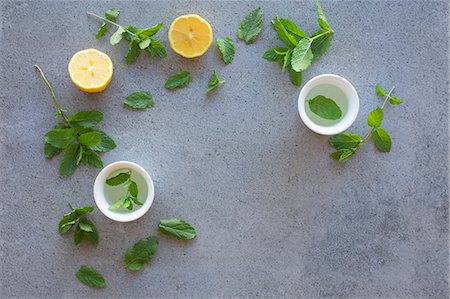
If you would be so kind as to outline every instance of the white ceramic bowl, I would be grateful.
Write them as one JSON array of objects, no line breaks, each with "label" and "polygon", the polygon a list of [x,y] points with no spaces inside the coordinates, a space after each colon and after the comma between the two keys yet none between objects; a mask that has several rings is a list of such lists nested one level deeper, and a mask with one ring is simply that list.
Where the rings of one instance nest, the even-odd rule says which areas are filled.
[{"label": "white ceramic bowl", "polygon": [[[119,161],[110,164],[103,168],[96,178],[93,189],[95,202],[98,208],[104,215],[113,220],[120,222],[129,222],[137,219],[143,216],[150,208],[153,202],[154,196],[154,186],[151,178],[144,168],[135,163],[127,161]],[[109,210],[110,203],[108,201],[105,196],[105,189],[106,181],[116,170],[129,169],[138,173],[143,177],[147,185],[148,193],[147,197],[142,206],[135,210],[129,212],[121,213]]]},{"label": "white ceramic bowl", "polygon": [[[359,98],[355,89],[349,81],[340,76],[332,74],[323,74],[310,79],[301,90],[298,100],[298,108],[301,119],[307,127],[318,134],[327,135],[335,135],[343,132],[351,126],[357,117],[359,110]],[[305,104],[306,98],[312,89],[319,85],[323,85],[324,84],[330,84],[335,86],[341,90],[346,96],[348,103],[348,108],[343,118],[336,124],[329,126],[322,126],[315,123],[307,116],[305,109]]]}]

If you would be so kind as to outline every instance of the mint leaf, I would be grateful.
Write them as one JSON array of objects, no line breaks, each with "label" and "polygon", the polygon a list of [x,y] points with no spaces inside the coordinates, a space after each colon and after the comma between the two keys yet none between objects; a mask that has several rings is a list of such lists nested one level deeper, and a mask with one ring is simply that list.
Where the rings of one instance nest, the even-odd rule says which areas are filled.
[{"label": "mint leaf", "polygon": [[329,142],[334,148],[338,150],[343,149],[351,149],[355,148],[360,145],[361,140],[360,136],[356,134],[348,133],[343,133],[336,135],[329,138]]},{"label": "mint leaf", "polygon": [[114,210],[118,209],[123,206],[124,206],[124,203],[127,198],[128,197],[124,196],[122,197],[118,200],[118,201],[111,205],[108,209],[110,210]]},{"label": "mint leaf", "polygon": [[131,197],[125,197],[123,201],[123,207],[129,209],[127,210],[132,210],[133,208],[132,202],[130,198]]},{"label": "mint leaf", "polygon": [[278,46],[268,50],[264,53],[263,58],[270,61],[281,61],[285,58],[284,57],[289,50],[288,48],[280,46]]},{"label": "mint leaf", "polygon": [[296,40],[297,42],[301,39],[304,38],[308,37],[307,36],[292,20],[283,18],[279,18],[279,20],[288,34],[292,35]]},{"label": "mint leaf", "polygon": [[263,11],[261,7],[260,7],[248,13],[241,22],[238,31],[238,38],[245,41],[247,45],[248,44],[253,43],[257,38],[261,31],[263,27],[263,23],[264,15]]},{"label": "mint leaf", "polygon": [[218,39],[216,40],[216,44],[218,48],[222,55],[223,61],[227,64],[231,63],[233,60],[235,52],[234,44],[230,36],[228,36],[224,38],[226,39]]},{"label": "mint leaf", "polygon": [[[278,35],[279,38],[289,47],[293,48],[297,45],[298,41],[296,37],[288,33],[283,23],[282,19],[281,20],[277,15],[272,21],[273,26]],[[283,19],[283,20],[287,20],[285,19]]]},{"label": "mint leaf", "polygon": [[217,74],[216,70],[214,69],[213,75],[213,79],[211,79],[208,83],[208,87],[206,93],[208,93],[213,90],[217,87],[225,82],[226,81],[220,81]]},{"label": "mint leaf", "polygon": [[300,87],[302,82],[302,74],[301,72],[297,72],[293,70],[291,65],[288,65],[287,67],[289,75],[290,80],[292,84],[293,84]]},{"label": "mint leaf", "polygon": [[[332,33],[330,32],[328,33],[323,35],[313,40],[313,41],[311,45],[311,50],[313,54],[313,60],[317,60],[323,56],[331,45],[332,41]],[[326,32],[327,31],[322,29],[312,34],[312,38]]]},{"label": "mint leaf", "polygon": [[63,216],[59,223],[58,228],[60,234],[63,234],[69,231],[73,226],[73,225],[77,223],[79,219],[78,220],[78,215],[73,211],[71,211]]},{"label": "mint leaf", "polygon": [[189,72],[185,70],[184,70],[180,72],[172,75],[167,79],[165,84],[165,88],[172,90],[178,88],[184,87],[188,85],[192,80],[192,78]]},{"label": "mint leaf", "polygon": [[316,0],[317,7],[318,9],[317,14],[318,18],[318,22],[321,28],[327,30],[331,29],[328,23],[325,15],[320,5],[318,0]]},{"label": "mint leaf", "polygon": [[60,165],[59,172],[61,176],[68,176],[74,173],[77,168],[78,168],[80,159],[81,159],[82,153],[81,147],[77,144],[72,144],[66,148],[63,153],[63,155],[60,160]]},{"label": "mint leaf", "polygon": [[158,238],[151,236],[140,240],[131,247],[126,250],[124,257],[124,263],[127,268],[132,271],[138,271],[142,268],[144,264],[148,263],[152,259],[158,248]]},{"label": "mint leaf", "polygon": [[125,57],[125,60],[126,64],[130,64],[134,62],[139,57],[140,51],[139,45],[139,41],[135,40],[131,40],[129,46],[128,51]]},{"label": "mint leaf", "polygon": [[375,144],[375,145],[378,149],[379,150],[383,152],[390,152],[391,146],[391,138],[389,134],[385,129],[378,127],[378,129],[377,127],[372,135],[372,138]]},{"label": "mint leaf", "polygon": [[57,148],[46,142],[44,142],[44,154],[46,158],[52,158],[60,153],[61,153],[62,149],[58,148]]},{"label": "mint leaf", "polygon": [[116,186],[121,185],[128,182],[130,179],[131,173],[129,170],[128,172],[124,172],[120,173],[113,177],[109,178],[106,180],[106,184],[112,186]]},{"label": "mint leaf", "polygon": [[394,96],[390,97],[389,100],[390,104],[394,105],[398,105],[403,103],[404,102],[400,99]]},{"label": "mint leaf", "polygon": [[139,92],[134,92],[130,94],[125,98],[123,99],[123,103],[127,105],[128,107],[136,109],[143,109],[150,108],[154,106],[154,102],[150,93],[146,91],[137,91]]},{"label": "mint leaf", "polygon": [[376,87],[376,94],[379,96],[384,96],[386,95],[385,90],[380,86],[382,85],[377,84]]},{"label": "mint leaf", "polygon": [[130,195],[130,199],[137,205],[143,205],[143,203],[139,201],[140,200],[136,197],[131,197]]},{"label": "mint leaf", "polygon": [[194,228],[190,224],[183,220],[175,218],[169,219],[161,219],[158,227],[160,232],[173,236],[181,240],[187,240],[195,238],[196,232]]},{"label": "mint leaf", "polygon": [[93,229],[92,228],[88,223],[84,222],[80,222],[79,225],[80,229],[86,232],[93,232]]},{"label": "mint leaf", "polygon": [[94,146],[90,146],[90,150],[91,149],[98,152],[107,152],[117,147],[113,139],[108,136],[105,132],[99,130],[95,130],[95,131],[100,133],[101,139],[101,143]]},{"label": "mint leaf", "polygon": [[[108,9],[105,13],[105,18],[111,21],[116,21],[117,17],[119,16],[120,10],[117,8],[110,8],[112,9]],[[103,22],[96,35],[96,39],[98,39],[102,37],[106,32],[108,28],[108,24],[104,22]]]},{"label": "mint leaf", "polygon": [[81,216],[87,213],[92,212],[94,208],[92,207],[94,206],[84,206],[86,207],[78,208],[73,208],[73,211],[79,216]]},{"label": "mint leaf", "polygon": [[88,150],[90,149],[86,150],[83,150],[83,153],[81,161],[84,164],[89,165],[96,168],[103,168],[103,163],[100,157],[97,153],[92,150]]},{"label": "mint leaf", "polygon": [[82,110],[72,115],[68,118],[70,125],[75,127],[78,128],[89,128],[93,127],[99,123],[103,120],[103,113],[99,111],[95,110]]},{"label": "mint leaf", "polygon": [[381,124],[384,116],[383,111],[380,107],[377,107],[376,109],[371,112],[368,116],[368,125],[372,127],[379,127]]},{"label": "mint leaf", "polygon": [[94,146],[100,144],[102,139],[101,140],[101,135],[99,132],[95,131],[91,131],[91,132],[84,133],[79,136],[78,139],[79,143],[86,146]]},{"label": "mint leaf", "polygon": [[47,132],[44,136],[44,138],[45,142],[56,148],[63,149],[67,147],[74,141],[76,136],[76,132],[75,130],[70,128],[71,129],[54,129]]},{"label": "mint leaf", "polygon": [[132,197],[133,197],[137,198],[138,194],[138,187],[136,183],[137,182],[132,181],[131,182],[128,187],[128,191]]},{"label": "mint leaf", "polygon": [[340,119],[342,116],[342,112],[338,105],[331,99],[321,95],[319,95],[312,99],[308,100],[308,104],[311,111],[320,117],[324,119],[335,120]]},{"label": "mint leaf", "polygon": [[159,23],[151,27],[144,29],[140,29],[136,31],[136,34],[142,39],[148,38],[154,35],[159,31],[163,24],[162,22]]},{"label": "mint leaf", "polygon": [[356,149],[343,149],[335,151],[331,155],[331,157],[336,160],[342,163],[345,163],[356,151]]},{"label": "mint leaf", "polygon": [[148,47],[150,45],[151,41],[151,39],[150,38],[146,38],[139,43],[139,47],[140,49],[144,49]]},{"label": "mint leaf", "polygon": [[[93,245],[97,245],[99,240],[98,232],[93,222],[85,218],[81,218],[79,222],[79,223],[75,229],[74,238],[74,243],[77,245],[81,243],[83,241],[85,241],[92,244]],[[86,227],[88,224],[92,230],[91,232],[86,231],[80,228],[82,227]]]},{"label": "mint leaf", "polygon": [[311,49],[312,40],[308,38],[303,38],[305,39],[301,39],[295,47],[293,51],[291,62],[293,70],[297,71],[295,72],[300,72],[306,70],[310,65],[312,61],[313,57],[313,55]]},{"label": "mint leaf", "polygon": [[95,269],[91,267],[85,265],[81,265],[77,273],[75,274],[79,281],[88,286],[94,288],[102,288],[106,286],[105,280],[103,276]]},{"label": "mint leaf", "polygon": [[125,33],[125,32],[124,28],[120,27],[119,27],[116,32],[112,35],[111,35],[110,39],[110,43],[111,45],[115,45],[119,43],[122,39],[123,35],[121,34]]},{"label": "mint leaf", "polygon": [[163,44],[158,40],[149,39],[151,40],[151,41],[150,45],[146,48],[147,52],[153,57],[156,57],[163,58],[167,56],[167,53],[165,48]]},{"label": "mint leaf", "polygon": [[98,39],[102,37],[103,37],[106,32],[108,28],[108,26],[104,21],[101,26],[99,28],[97,32],[95,37],[97,38],[95,39]]}]

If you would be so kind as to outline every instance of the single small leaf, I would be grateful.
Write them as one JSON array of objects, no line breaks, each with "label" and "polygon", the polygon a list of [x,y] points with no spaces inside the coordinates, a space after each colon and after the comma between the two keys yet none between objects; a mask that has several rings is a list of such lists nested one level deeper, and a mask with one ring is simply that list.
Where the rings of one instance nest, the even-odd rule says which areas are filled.
[{"label": "single small leaf", "polygon": [[394,96],[390,97],[389,100],[390,104],[394,105],[398,105],[403,103],[404,102],[400,99]]},{"label": "single small leaf", "polygon": [[150,44],[146,49],[149,54],[153,57],[156,57],[163,58],[167,56],[167,52],[164,46],[159,40],[155,40],[151,39],[151,43]]},{"label": "single small leaf", "polygon": [[112,186],[116,186],[121,185],[128,182],[130,180],[131,172],[129,171],[127,172],[122,172],[113,177],[109,178],[106,180],[106,184]]},{"label": "single small leaf", "polygon": [[103,113],[99,111],[95,110],[82,110],[70,116],[68,120],[71,125],[77,128],[89,128],[93,127],[99,123],[103,120]]},{"label": "single small leaf", "polygon": [[288,33],[283,23],[280,18],[277,15],[272,21],[273,26],[278,35],[278,36],[287,46],[292,48],[296,47],[296,46],[298,42],[297,37],[294,36]]},{"label": "single small leaf", "polygon": [[86,206],[84,207],[78,208],[74,208],[73,210],[78,216],[78,217],[90,212],[92,212],[94,208],[92,207],[94,206]]},{"label": "single small leaf", "polygon": [[293,70],[291,65],[288,65],[288,70],[289,76],[291,83],[295,85],[300,87],[302,83],[302,74],[301,72],[297,72]]},{"label": "single small leaf", "polygon": [[143,265],[149,262],[153,257],[157,250],[158,246],[158,238],[151,236],[140,240],[131,247],[126,250],[124,257],[124,263],[129,270],[134,271],[139,271]]},{"label": "single small leaf", "polygon": [[149,38],[147,38],[143,40],[139,43],[139,47],[140,49],[144,49],[146,48],[150,45],[151,41],[151,39]]},{"label": "single small leaf", "polygon": [[128,187],[128,191],[132,197],[137,197],[138,195],[138,187],[135,181],[131,181],[131,182]]},{"label": "single small leaf", "polygon": [[105,13],[105,18],[111,21],[115,21],[118,17],[120,13],[120,9],[118,8],[110,8],[112,9],[108,9]]},{"label": "single small leaf", "polygon": [[154,106],[154,102],[150,93],[146,91],[137,91],[139,92],[134,92],[130,94],[125,98],[123,99],[123,103],[127,105],[128,107],[136,109],[143,109],[150,108]]},{"label": "single small leaf", "polygon": [[264,13],[261,7],[260,7],[248,13],[241,22],[238,31],[238,38],[245,41],[247,45],[254,42],[257,38],[263,28]]},{"label": "single small leaf", "polygon": [[216,42],[218,48],[222,55],[223,61],[227,64],[231,63],[233,60],[235,52],[235,49],[234,44],[230,36],[228,36],[223,39],[217,39]]},{"label": "single small leaf", "polygon": [[46,158],[52,158],[60,153],[61,153],[62,149],[55,147],[50,144],[46,142],[44,142],[44,154]]},{"label": "single small leaf", "polygon": [[160,232],[170,235],[182,240],[187,240],[192,239],[196,237],[196,232],[194,228],[187,222],[181,219],[172,218],[170,219],[161,219],[158,227]]},{"label": "single small leaf", "polygon": [[130,64],[134,62],[139,57],[140,51],[139,45],[139,41],[133,39],[132,41],[131,39],[129,46],[125,59],[126,64]]},{"label": "single small leaf", "polygon": [[108,28],[108,26],[104,21],[101,26],[99,28],[97,32],[95,37],[97,38],[95,39],[101,39],[99,38],[103,37],[106,32]]},{"label": "single small leaf", "polygon": [[94,146],[100,144],[102,139],[101,140],[101,135],[99,132],[95,131],[91,131],[91,132],[84,133],[82,134],[78,137],[78,141],[82,144],[86,146]]},{"label": "single small leaf", "polygon": [[189,72],[185,70],[184,70],[180,72],[172,75],[167,79],[165,84],[165,88],[170,89],[170,90],[187,86],[192,80],[192,78]]},{"label": "single small leaf", "polygon": [[83,150],[82,162],[87,165],[92,166],[96,168],[103,168],[103,163],[100,156],[95,152],[92,150],[85,150],[84,152]]},{"label": "single small leaf", "polygon": [[302,38],[306,38],[307,36],[292,20],[283,18],[279,18],[279,20],[285,29],[287,33],[293,36],[297,41],[297,42]]},{"label": "single small leaf", "polygon": [[345,149],[352,149],[358,147],[361,141],[361,139],[359,135],[350,133],[343,133],[336,135],[329,138],[329,142],[336,150]]},{"label": "single small leaf", "polygon": [[331,156],[334,159],[342,163],[345,163],[356,151],[356,149],[341,149],[332,153]]},{"label": "single small leaf", "polygon": [[93,230],[91,226],[87,223],[84,222],[80,222],[79,225],[80,229],[86,232],[93,232]]},{"label": "single small leaf", "polygon": [[377,108],[370,113],[369,112],[368,119],[368,125],[372,127],[379,127],[382,123],[383,118],[384,114],[382,109],[379,107],[377,107]]},{"label": "single small leaf", "polygon": [[317,7],[318,9],[317,14],[318,18],[318,22],[321,28],[327,30],[331,29],[330,28],[329,24],[323,11],[320,5],[318,0],[316,0]]},{"label": "single small leaf", "polygon": [[76,276],[80,281],[81,282],[86,285],[93,288],[102,288],[106,286],[105,280],[103,276],[95,269],[91,267],[85,265],[81,265],[80,268],[76,274]]},{"label": "single small leaf", "polygon": [[291,60],[292,67],[296,72],[300,72],[306,70],[310,65],[312,61],[313,57],[313,55],[311,49],[312,40],[308,38],[303,38],[305,39],[301,39],[295,47],[293,51],[292,57]]},{"label": "single small leaf", "polygon": [[378,149],[379,150],[383,152],[390,152],[391,148],[391,138],[389,134],[385,129],[379,127],[377,128],[376,128],[372,135],[372,138],[375,144],[375,145]]},{"label": "single small leaf", "polygon": [[70,128],[71,129],[54,129],[49,131],[44,135],[44,139],[46,143],[48,143],[52,146],[61,149],[63,149],[67,147],[74,141],[76,136],[76,132],[75,130]]},{"label": "single small leaf", "polygon": [[283,59],[282,71],[284,72],[287,66],[290,66],[291,62],[292,50],[288,50],[288,51],[285,55]]},{"label": "single small leaf", "polygon": [[118,201],[111,205],[110,206],[108,209],[110,210],[114,210],[118,209],[123,206],[124,206],[124,203],[127,198],[126,196],[123,197],[118,200]]},{"label": "single small leaf", "polygon": [[[97,245],[99,240],[98,232],[93,222],[85,218],[81,218],[75,230],[74,237],[74,242],[77,246],[79,244],[83,241],[85,241],[92,244],[93,245]],[[80,228],[80,224],[82,225],[87,224],[92,228],[92,232],[88,232],[83,230]]]},{"label": "single small leaf", "polygon": [[220,81],[217,74],[216,70],[214,68],[213,75],[213,79],[211,79],[208,83],[208,87],[206,93],[208,93],[213,90],[217,87],[225,82],[226,81]]},{"label": "single small leaf", "polygon": [[[313,58],[314,60],[318,60],[320,58],[325,54],[332,43],[332,32],[327,33],[329,34],[325,34],[313,40],[312,44],[311,45],[311,50],[313,54]],[[312,37],[314,37],[327,31],[321,29],[313,34]]]},{"label": "single small leaf", "polygon": [[324,119],[333,120],[337,120],[341,118],[342,116],[342,112],[338,105],[337,106],[336,102],[331,99],[321,95],[319,95],[312,99],[308,100],[308,104],[311,111],[315,114]]},{"label": "single small leaf", "polygon": [[140,29],[136,31],[136,34],[142,39],[148,38],[154,35],[159,31],[163,24],[162,22],[159,23],[151,27],[144,29]]},{"label": "single small leaf", "polygon": [[61,176],[68,176],[74,173],[77,168],[78,168],[80,155],[81,151],[81,147],[77,144],[71,144],[64,150],[63,155],[60,160],[60,165],[59,172]]},{"label": "single small leaf", "polygon": [[121,27],[119,27],[116,32],[112,35],[111,35],[110,39],[110,43],[111,45],[115,45],[119,43],[122,39],[122,34],[126,31]]},{"label": "single small leaf", "polygon": [[382,85],[377,84],[376,87],[376,94],[379,96],[384,96],[386,95],[385,90],[380,86]]},{"label": "single small leaf", "polygon": [[268,50],[264,53],[263,58],[270,61],[282,61],[284,57],[289,50],[288,48],[280,46],[279,46]]}]

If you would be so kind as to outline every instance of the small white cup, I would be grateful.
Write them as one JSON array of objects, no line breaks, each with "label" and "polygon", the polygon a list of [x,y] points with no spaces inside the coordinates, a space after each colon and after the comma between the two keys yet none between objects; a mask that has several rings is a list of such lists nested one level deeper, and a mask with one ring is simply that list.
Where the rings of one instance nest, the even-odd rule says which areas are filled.
[{"label": "small white cup", "polygon": [[[103,168],[101,172],[98,175],[95,181],[93,191],[96,204],[98,208],[104,215],[113,220],[120,222],[128,222],[133,221],[143,216],[150,208],[154,199],[154,185],[150,176],[144,168],[135,163],[127,161],[119,161],[110,164]],[[128,169],[139,173],[144,179],[147,185],[148,193],[146,200],[140,208],[126,213],[120,213],[109,210],[110,203],[108,201],[105,196],[105,190],[106,181],[112,173],[122,169]]]},{"label": "small white cup", "polygon": [[[301,90],[298,100],[298,108],[301,119],[308,128],[317,133],[323,135],[335,135],[343,132],[351,126],[357,117],[359,110],[359,98],[355,89],[349,81],[340,76],[332,74],[323,74],[310,79]],[[342,119],[336,124],[329,126],[322,126],[315,123],[307,116],[305,109],[305,104],[306,98],[312,89],[319,85],[322,85],[327,84],[333,85],[340,89],[346,96],[348,103],[348,108]]]}]

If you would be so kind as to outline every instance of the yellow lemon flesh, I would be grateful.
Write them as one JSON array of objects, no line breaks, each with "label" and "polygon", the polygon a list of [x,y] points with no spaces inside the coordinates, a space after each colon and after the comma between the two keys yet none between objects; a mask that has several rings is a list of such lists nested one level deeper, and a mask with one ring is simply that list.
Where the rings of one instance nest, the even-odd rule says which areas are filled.
[{"label": "yellow lemon flesh", "polygon": [[101,92],[107,87],[112,78],[113,72],[113,65],[110,57],[106,54],[95,49],[85,49],[74,54],[69,63],[68,68],[69,74],[72,81],[79,89],[90,93]]},{"label": "yellow lemon flesh", "polygon": [[183,15],[175,19],[172,23],[169,29],[168,36],[171,48],[177,53],[186,58],[194,58],[203,55],[208,49],[212,43],[213,37],[212,29],[209,23],[204,19],[198,15],[194,14],[186,14],[188,15]]}]

